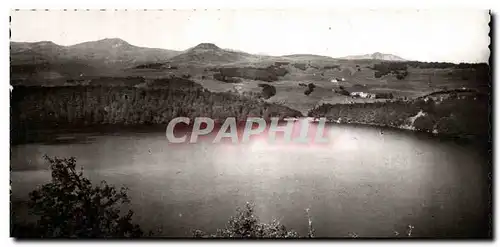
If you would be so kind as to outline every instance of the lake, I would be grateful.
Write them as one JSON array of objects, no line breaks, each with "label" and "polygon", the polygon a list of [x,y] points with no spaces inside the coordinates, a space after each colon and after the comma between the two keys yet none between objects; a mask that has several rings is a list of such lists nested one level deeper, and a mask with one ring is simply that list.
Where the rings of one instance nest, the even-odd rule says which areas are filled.
[{"label": "lake", "polygon": [[[117,186],[125,185],[130,189],[131,207],[135,212],[134,221],[147,230],[161,231],[161,235],[178,237],[189,236],[194,228],[213,233],[218,228],[223,228],[238,206],[242,207],[247,202],[254,202],[260,220],[266,222],[277,219],[289,228],[306,236],[308,224],[306,210],[308,208],[317,237],[399,237],[408,235],[411,227],[411,237],[480,237],[488,235],[490,204],[489,155],[483,146],[473,142],[460,142],[404,131],[362,126],[331,125],[327,127],[330,143],[318,145],[289,145],[267,142],[263,139],[255,139],[248,143],[240,144],[200,142],[191,144],[169,144],[163,131],[112,133],[107,134],[91,133],[66,134],[70,137],[79,137],[77,142],[65,141],[58,143],[37,143],[18,145],[11,147],[11,160],[12,202],[27,201],[29,191],[50,180],[48,165],[43,159],[43,155],[66,157],[75,156],[79,166],[83,166],[86,175],[94,182],[104,180]],[[12,209],[21,213],[26,210],[20,205]]]}]

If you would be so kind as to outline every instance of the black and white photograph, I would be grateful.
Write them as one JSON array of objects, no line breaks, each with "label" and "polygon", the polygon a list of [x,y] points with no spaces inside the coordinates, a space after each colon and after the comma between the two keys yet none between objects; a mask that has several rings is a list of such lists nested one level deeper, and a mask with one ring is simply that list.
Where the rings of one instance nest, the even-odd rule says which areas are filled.
[{"label": "black and white photograph", "polygon": [[182,9],[11,9],[9,21],[10,117],[10,237],[17,240],[66,239],[320,239],[493,240],[493,105],[491,32],[494,15],[487,9],[338,8]]}]

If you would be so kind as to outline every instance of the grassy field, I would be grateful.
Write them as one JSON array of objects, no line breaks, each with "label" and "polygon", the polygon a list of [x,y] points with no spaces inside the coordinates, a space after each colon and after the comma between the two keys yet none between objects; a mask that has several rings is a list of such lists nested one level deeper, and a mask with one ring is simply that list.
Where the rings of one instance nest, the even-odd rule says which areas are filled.
[{"label": "grassy field", "polygon": [[[334,104],[365,103],[385,101],[384,99],[369,99],[355,98],[335,93],[334,90],[343,87],[349,92],[383,93],[388,92],[393,94],[395,98],[404,99],[414,99],[430,93],[449,89],[468,88],[477,89],[483,92],[489,91],[488,82],[483,72],[472,69],[446,68],[422,68],[408,67],[408,76],[401,80],[392,74],[376,78],[374,74],[373,66],[377,61],[349,61],[335,60],[327,61],[321,60],[306,66],[305,70],[294,67],[293,64],[305,61],[290,61],[290,64],[280,66],[288,71],[286,75],[279,77],[277,81],[265,82],[242,78],[239,83],[226,83],[213,79],[213,71],[198,71],[191,79],[209,90],[218,92],[229,91],[241,93],[250,92],[259,92],[260,88],[256,85],[262,83],[273,85],[276,89],[276,95],[267,100],[271,102],[284,104],[305,114],[316,106],[326,103]],[[317,87],[308,95],[304,94],[306,88],[300,85],[312,83]],[[260,68],[270,66],[271,62],[266,60],[259,64],[254,63],[251,65]],[[177,71],[170,71],[170,73],[178,75],[191,72],[186,69],[181,69]],[[340,79],[344,77],[344,81],[331,82],[335,78]],[[324,69],[331,65],[339,67],[332,69]],[[240,66],[250,66],[246,62]]]}]

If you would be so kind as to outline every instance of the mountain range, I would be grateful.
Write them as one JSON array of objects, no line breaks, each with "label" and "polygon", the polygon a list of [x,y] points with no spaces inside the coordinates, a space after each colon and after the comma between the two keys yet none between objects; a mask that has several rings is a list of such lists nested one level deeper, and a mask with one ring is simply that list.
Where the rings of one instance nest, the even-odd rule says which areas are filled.
[{"label": "mountain range", "polygon": [[149,48],[134,46],[121,39],[103,39],[103,40],[80,43],[72,46],[61,46],[49,41],[36,42],[32,43],[20,42],[10,42],[11,49],[10,52],[12,64],[35,63],[54,62],[59,60],[66,61],[70,60],[79,61],[89,61],[111,65],[115,64],[128,65],[156,61],[163,61],[181,53],[178,51],[154,48]]},{"label": "mountain range", "polygon": [[[243,52],[221,48],[211,43],[203,43],[183,51],[134,46],[121,39],[115,38],[107,38],[102,40],[86,42],[68,46],[59,45],[50,41],[32,42],[10,42],[11,74],[24,76],[43,73],[38,78],[77,76],[83,74],[99,74],[99,75],[116,73],[128,68],[132,68],[140,65],[157,63],[194,64],[210,65],[215,64],[226,64],[244,62],[253,62],[265,59],[303,60],[320,59],[335,59],[331,57],[307,54],[298,54],[275,57],[271,56],[251,54]],[[369,59],[399,61],[405,60],[392,54],[373,53],[368,55],[345,57],[341,59]]]}]

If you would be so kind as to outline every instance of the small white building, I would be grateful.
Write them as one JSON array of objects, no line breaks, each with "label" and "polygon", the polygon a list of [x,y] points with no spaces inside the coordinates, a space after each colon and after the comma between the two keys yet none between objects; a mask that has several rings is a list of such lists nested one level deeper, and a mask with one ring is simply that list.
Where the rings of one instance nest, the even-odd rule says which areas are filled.
[{"label": "small white building", "polygon": [[368,93],[362,92],[352,92],[349,94],[353,97],[367,98],[368,97]]},{"label": "small white building", "polygon": [[335,79],[332,79],[331,81],[332,83],[336,83],[339,82]]},{"label": "small white building", "polygon": [[350,93],[351,97],[368,98],[375,98],[376,95],[374,94],[372,94],[364,92],[352,92]]}]

